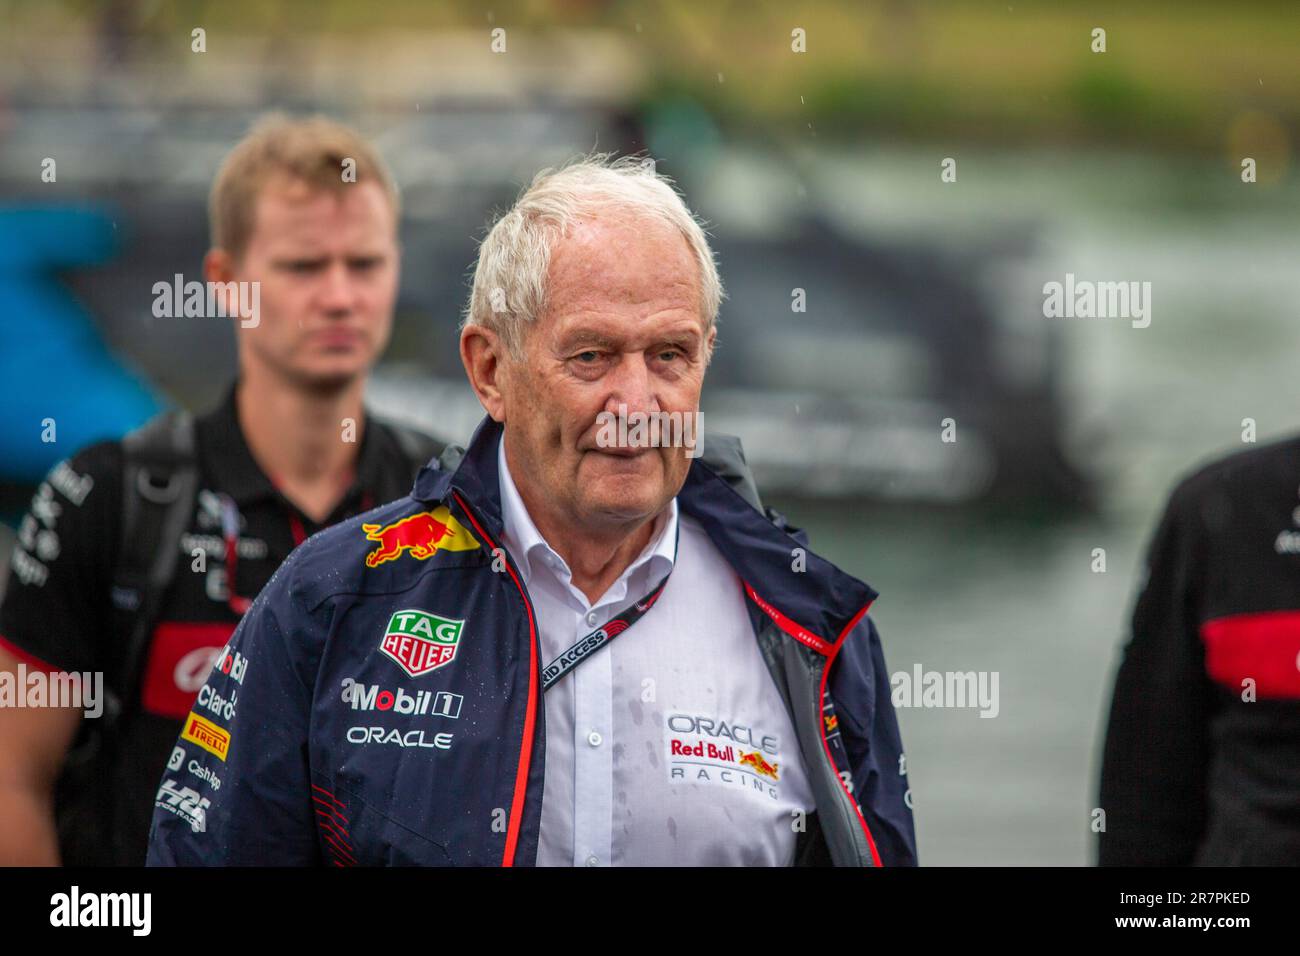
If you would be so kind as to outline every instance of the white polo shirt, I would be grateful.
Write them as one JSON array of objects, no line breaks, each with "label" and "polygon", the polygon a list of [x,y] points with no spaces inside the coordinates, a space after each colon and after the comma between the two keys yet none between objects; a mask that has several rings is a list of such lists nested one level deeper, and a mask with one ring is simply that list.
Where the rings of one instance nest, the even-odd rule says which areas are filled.
[{"label": "white polo shirt", "polygon": [[[663,595],[639,621],[564,677],[545,694],[546,754],[538,865],[790,865],[797,840],[795,821],[814,808],[807,772],[789,716],[761,654],[745,607],[741,582],[695,519],[680,514],[675,499],[658,519],[647,547],[594,605],[572,584],[569,566],[541,537],[510,476],[502,441],[498,452],[505,545],[519,568],[537,615],[542,665],[646,595],[671,567],[672,573]],[[673,548],[680,522],[680,540],[675,561]]]}]

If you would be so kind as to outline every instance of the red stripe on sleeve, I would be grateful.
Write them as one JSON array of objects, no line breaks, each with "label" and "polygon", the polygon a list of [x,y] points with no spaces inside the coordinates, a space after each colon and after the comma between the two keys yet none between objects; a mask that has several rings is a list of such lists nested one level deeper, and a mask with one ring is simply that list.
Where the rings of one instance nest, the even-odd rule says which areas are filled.
[{"label": "red stripe on sleeve", "polygon": [[1241,694],[1246,679],[1254,679],[1257,698],[1300,699],[1300,609],[1232,615],[1205,622],[1201,627],[1201,636],[1206,649],[1206,670],[1211,678],[1234,693]]}]

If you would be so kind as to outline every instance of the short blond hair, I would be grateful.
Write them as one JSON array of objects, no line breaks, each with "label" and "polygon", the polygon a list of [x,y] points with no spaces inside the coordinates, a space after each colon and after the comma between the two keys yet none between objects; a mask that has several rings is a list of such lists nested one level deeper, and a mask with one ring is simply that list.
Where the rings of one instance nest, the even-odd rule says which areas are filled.
[{"label": "short blond hair", "polygon": [[[354,130],[321,114],[297,119],[275,112],[261,118],[224,159],[213,182],[209,198],[210,231],[212,247],[226,250],[237,259],[245,250],[253,231],[256,200],[267,181],[280,176],[305,183],[314,190],[338,192],[353,182],[376,182],[388,197],[396,222],[400,215],[400,198],[394,181],[379,152]],[[344,171],[347,159],[356,164],[345,181]]]},{"label": "short blond hair", "polygon": [[496,221],[479,247],[470,299],[460,326],[485,326],[500,335],[513,358],[521,358],[525,329],[546,310],[549,263],[554,245],[577,220],[607,211],[632,211],[673,225],[686,241],[699,270],[700,294],[699,309],[706,333],[714,327],[725,294],[704,227],[687,206],[669,178],[658,172],[649,157],[594,153],[558,168],[543,169],[521,193],[513,206]]}]

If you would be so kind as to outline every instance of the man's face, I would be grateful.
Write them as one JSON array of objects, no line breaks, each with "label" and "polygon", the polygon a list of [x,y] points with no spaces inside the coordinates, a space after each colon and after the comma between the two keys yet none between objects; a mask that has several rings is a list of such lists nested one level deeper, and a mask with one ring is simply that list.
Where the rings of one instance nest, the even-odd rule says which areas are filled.
[{"label": "man's face", "polygon": [[647,218],[613,211],[575,226],[553,248],[548,277],[548,306],[526,332],[523,362],[504,361],[502,397],[512,475],[530,507],[537,503],[581,527],[614,527],[654,516],[679,492],[691,463],[683,447],[601,448],[599,415],[626,406],[626,414],[669,412],[696,414],[713,332],[706,333],[700,309],[699,268],[685,239],[671,225]]},{"label": "man's face", "polygon": [[251,358],[283,376],[308,386],[331,387],[352,381],[371,367],[388,343],[399,279],[399,260],[394,213],[382,188],[373,182],[354,183],[337,192],[314,189],[300,180],[272,179],[261,190],[256,201],[253,231],[242,257],[230,265],[231,279],[260,282],[260,312],[258,325],[245,328],[238,324],[241,358]]}]

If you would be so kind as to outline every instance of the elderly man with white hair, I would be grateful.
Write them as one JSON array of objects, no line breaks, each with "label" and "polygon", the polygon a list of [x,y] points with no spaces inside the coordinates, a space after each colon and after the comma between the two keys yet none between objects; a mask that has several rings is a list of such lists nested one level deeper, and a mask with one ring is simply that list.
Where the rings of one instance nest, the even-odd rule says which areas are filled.
[{"label": "elderly man with white hair", "polygon": [[775,511],[762,512],[735,442],[701,434],[700,397],[723,290],[705,234],[670,183],[643,160],[597,156],[539,174],[483,241],[459,347],[468,378],[487,414],[463,455],[429,463],[407,497],[316,536],[298,549],[252,606],[201,696],[230,706],[190,714],[157,794],[150,864],[515,865],[910,865],[916,862],[910,791],[879,638],[867,612],[876,592],[815,554]]}]

